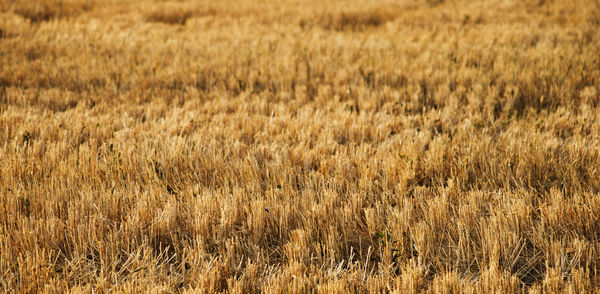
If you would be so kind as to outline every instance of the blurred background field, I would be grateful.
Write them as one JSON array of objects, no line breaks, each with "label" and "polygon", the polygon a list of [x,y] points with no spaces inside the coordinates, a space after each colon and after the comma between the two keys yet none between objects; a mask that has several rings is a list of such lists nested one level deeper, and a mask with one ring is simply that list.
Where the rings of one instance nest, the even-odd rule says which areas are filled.
[{"label": "blurred background field", "polygon": [[71,291],[258,292],[522,292],[590,292],[600,285],[600,2],[559,0],[235,1],[0,0],[0,291],[35,292]]}]

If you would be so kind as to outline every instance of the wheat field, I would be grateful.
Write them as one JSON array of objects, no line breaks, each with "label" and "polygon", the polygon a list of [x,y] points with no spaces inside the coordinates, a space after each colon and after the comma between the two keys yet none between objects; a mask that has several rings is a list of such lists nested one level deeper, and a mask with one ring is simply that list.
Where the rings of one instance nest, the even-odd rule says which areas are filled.
[{"label": "wheat field", "polygon": [[436,293],[600,292],[600,3],[596,0],[530,0],[234,1],[0,0],[0,292],[110,292],[361,293],[365,292]]}]

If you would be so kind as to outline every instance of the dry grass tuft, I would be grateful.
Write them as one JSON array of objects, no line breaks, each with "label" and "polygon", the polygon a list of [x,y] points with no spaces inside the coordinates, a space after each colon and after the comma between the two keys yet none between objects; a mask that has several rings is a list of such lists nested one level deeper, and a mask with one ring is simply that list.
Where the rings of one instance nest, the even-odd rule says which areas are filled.
[{"label": "dry grass tuft", "polygon": [[12,10],[16,13],[26,18],[35,23],[47,21],[54,19],[68,18],[75,17],[87,11],[91,10],[94,6],[96,2],[89,0],[50,0],[36,1],[19,0],[15,1],[12,1],[10,5]]},{"label": "dry grass tuft", "polygon": [[378,27],[388,22],[393,20],[397,17],[397,13],[394,11],[389,9],[377,8],[378,9],[358,10],[349,10],[332,13],[325,13],[313,19],[302,19],[299,24],[304,28],[316,25],[328,30],[347,31],[358,31]]},{"label": "dry grass tuft", "polygon": [[174,3],[168,2],[163,4],[158,5],[144,13],[145,20],[151,22],[160,22],[168,24],[175,24],[182,25],[186,23],[189,18],[196,17],[211,16],[216,15],[217,12],[215,8],[201,8],[197,5],[193,5],[176,2]]}]

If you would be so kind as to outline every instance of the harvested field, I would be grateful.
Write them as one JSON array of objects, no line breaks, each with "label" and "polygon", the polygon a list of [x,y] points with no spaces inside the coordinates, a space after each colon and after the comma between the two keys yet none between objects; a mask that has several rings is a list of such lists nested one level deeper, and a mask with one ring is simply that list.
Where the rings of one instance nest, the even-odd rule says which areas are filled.
[{"label": "harvested field", "polygon": [[440,293],[587,292],[600,291],[600,1],[536,0],[230,1],[0,0],[0,292],[208,292],[267,293],[430,292]]}]

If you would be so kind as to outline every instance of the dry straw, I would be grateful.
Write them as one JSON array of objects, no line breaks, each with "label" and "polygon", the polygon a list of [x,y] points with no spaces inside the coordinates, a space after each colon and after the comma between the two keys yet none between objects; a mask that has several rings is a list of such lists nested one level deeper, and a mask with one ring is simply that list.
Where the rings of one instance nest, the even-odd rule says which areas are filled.
[{"label": "dry straw", "polygon": [[306,292],[552,292],[583,292],[599,290],[600,208],[600,8],[597,1],[471,1],[285,1],[169,1],[22,0],[0,1],[0,292],[89,291]]}]

